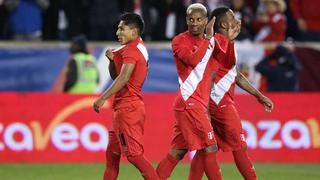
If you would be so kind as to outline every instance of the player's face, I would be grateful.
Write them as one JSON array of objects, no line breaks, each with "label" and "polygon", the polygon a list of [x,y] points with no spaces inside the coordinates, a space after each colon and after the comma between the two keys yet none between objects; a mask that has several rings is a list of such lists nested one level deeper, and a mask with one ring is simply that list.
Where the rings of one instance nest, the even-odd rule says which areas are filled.
[{"label": "player's face", "polygon": [[123,21],[120,21],[116,34],[121,45],[127,44],[134,40],[136,37],[136,28],[130,27],[132,26],[125,25]]},{"label": "player's face", "polygon": [[232,38],[234,38],[240,33],[241,27],[241,22],[235,15],[232,10],[229,10],[226,14],[226,21],[228,25],[227,24],[227,28],[235,32],[234,36],[236,36]]},{"label": "player's face", "polygon": [[205,12],[203,10],[195,9],[190,9],[188,13],[186,19],[188,30],[193,36],[202,36],[205,30],[206,25],[208,21],[208,19]]}]

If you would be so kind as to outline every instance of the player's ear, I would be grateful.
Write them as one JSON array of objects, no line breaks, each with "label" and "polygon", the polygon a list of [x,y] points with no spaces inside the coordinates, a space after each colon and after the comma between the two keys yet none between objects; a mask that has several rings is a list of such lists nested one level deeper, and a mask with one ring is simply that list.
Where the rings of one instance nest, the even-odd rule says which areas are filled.
[{"label": "player's ear", "polygon": [[222,27],[224,29],[228,29],[229,28],[229,24],[225,21],[221,21],[223,22],[220,22],[220,27]]},{"label": "player's ear", "polygon": [[132,36],[135,37],[139,36],[138,35],[138,29],[137,28],[133,28],[132,32]]}]

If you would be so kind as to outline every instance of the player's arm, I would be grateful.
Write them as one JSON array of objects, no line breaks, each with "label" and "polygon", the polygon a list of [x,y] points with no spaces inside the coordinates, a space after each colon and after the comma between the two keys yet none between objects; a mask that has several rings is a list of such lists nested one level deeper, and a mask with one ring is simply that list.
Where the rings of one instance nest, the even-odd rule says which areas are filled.
[{"label": "player's arm", "polygon": [[110,61],[109,62],[109,67],[108,65],[109,73],[110,75],[113,80],[115,80],[117,77],[118,76],[116,72],[115,64],[113,60],[112,60]]},{"label": "player's arm", "polygon": [[273,104],[271,100],[265,96],[258,90],[252,86],[250,82],[248,80],[241,72],[237,71],[236,84],[241,88],[250,94],[256,97],[259,102],[264,106],[266,111],[271,112],[273,108]]},{"label": "player's arm", "polygon": [[[213,58],[211,58],[212,63],[211,64],[211,76],[210,95],[214,89],[214,84],[215,80],[217,77],[218,72],[221,66],[221,65],[217,59]],[[210,110],[210,101],[211,97],[209,97],[208,106],[207,105],[208,115],[209,119],[211,119]]]},{"label": "player's arm", "polygon": [[183,61],[186,65],[194,67],[199,63],[204,56],[209,45],[209,41],[202,41],[202,42],[199,47],[190,47],[184,44],[183,40],[178,39],[174,39],[172,42],[172,47],[174,55],[176,56]]},{"label": "player's arm", "polygon": [[[217,75],[217,70],[212,70],[211,73],[211,78],[210,93],[211,93],[214,87],[214,82]],[[211,119],[210,110],[210,97],[209,99],[207,109],[209,119]]]},{"label": "player's arm", "polygon": [[173,53],[183,61],[186,65],[194,67],[201,61],[205,54],[208,48],[213,48],[214,44],[214,36],[213,38],[214,32],[213,28],[215,21],[215,17],[209,21],[209,22],[206,27],[206,33],[207,33],[205,38],[206,40],[202,42],[199,46],[200,47],[190,47],[186,45],[185,44],[184,39],[178,37],[173,39],[172,44]]},{"label": "player's arm", "polygon": [[133,71],[135,67],[135,64],[128,63],[124,63],[121,68],[120,74],[117,76],[115,80],[109,88],[94,102],[93,107],[96,112],[99,112],[101,108],[105,102],[109,97],[117,92],[126,85],[131,76]]},{"label": "player's arm", "polygon": [[114,49],[107,49],[106,54],[105,52],[105,56],[108,58],[109,62],[109,66],[108,67],[109,73],[112,79],[115,80],[118,75],[116,72],[115,64],[113,59],[114,57],[114,55],[112,51]]}]

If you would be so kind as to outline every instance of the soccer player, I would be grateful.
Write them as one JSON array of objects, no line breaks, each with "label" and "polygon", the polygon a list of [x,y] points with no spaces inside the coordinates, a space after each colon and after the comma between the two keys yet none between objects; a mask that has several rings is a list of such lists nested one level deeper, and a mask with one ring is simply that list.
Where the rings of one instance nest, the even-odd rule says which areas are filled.
[{"label": "soccer player", "polygon": [[[212,56],[213,51],[220,52],[219,39],[213,38],[213,32],[214,18],[208,24],[207,11],[203,4],[196,3],[190,5],[187,9],[187,14],[186,21],[189,30],[174,37],[172,42],[172,46],[174,58],[178,74],[180,87],[177,94],[174,104],[174,112],[176,120],[174,128],[174,133],[170,150],[166,157],[158,164],[157,172],[161,180],[169,178],[171,173],[176,165],[184,156],[188,150],[198,150],[199,154],[198,158],[202,161],[205,172],[208,178],[217,180],[221,179],[221,174],[220,169],[216,160],[217,145],[214,137],[213,130],[208,117],[207,107],[209,100],[211,81],[211,65],[214,60]],[[192,171],[190,170],[189,179],[193,179]],[[206,29],[206,34],[203,33]]]},{"label": "soccer player", "polygon": [[148,67],[148,53],[141,38],[144,28],[144,23],[142,19],[139,15],[132,13],[128,13],[121,16],[121,20],[119,24],[116,34],[122,47],[115,49],[109,49],[106,51],[106,55],[110,62],[109,67],[109,71],[111,76],[114,80],[113,84],[94,102],[93,107],[96,112],[99,112],[104,103],[111,95],[116,94],[113,103],[113,131],[109,131],[109,144],[106,153],[106,160],[107,158],[106,169],[104,175],[104,180],[114,180],[118,177],[120,156],[122,152],[127,157],[128,161],[134,165],[140,172],[144,179],[151,180],[159,179],[154,169],[149,161],[143,156],[144,150],[142,139],[144,130],[145,114],[145,110],[143,100],[142,101],[141,88],[146,78]]},{"label": "soccer player", "polygon": [[[269,113],[273,108],[273,104],[270,99],[263,95],[249,83],[249,81],[237,70],[236,63],[236,55],[234,43],[233,41],[240,32],[241,23],[230,9],[226,7],[221,7],[216,9],[212,12],[211,17],[215,17],[215,21],[214,31],[216,32],[215,36],[220,36],[225,38],[225,46],[228,47],[226,53],[220,53],[214,54],[217,63],[215,64],[214,68],[217,68],[210,96],[210,102],[209,109],[212,125],[219,149],[223,151],[232,151],[233,156],[238,169],[246,180],[253,180],[257,179],[253,165],[246,152],[247,147],[239,115],[235,107],[234,94],[235,84],[257,98],[257,99],[265,108]],[[193,169],[195,172],[194,180],[200,180],[202,176],[204,167],[201,162],[194,162],[197,166]]]}]

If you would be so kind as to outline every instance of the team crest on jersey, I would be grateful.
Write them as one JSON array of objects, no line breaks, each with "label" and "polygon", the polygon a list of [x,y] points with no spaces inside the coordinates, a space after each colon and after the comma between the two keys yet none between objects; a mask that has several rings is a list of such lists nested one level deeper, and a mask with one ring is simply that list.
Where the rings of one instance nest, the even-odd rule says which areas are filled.
[{"label": "team crest on jersey", "polygon": [[240,134],[241,141],[246,141],[245,136],[244,134]]},{"label": "team crest on jersey", "polygon": [[212,140],[214,137],[212,130],[211,132],[208,132],[208,139]]}]

